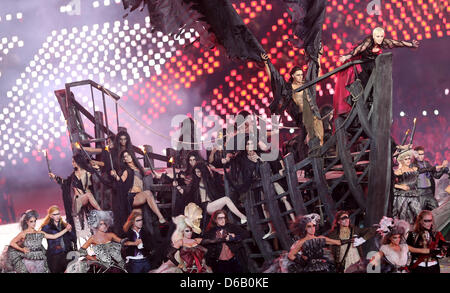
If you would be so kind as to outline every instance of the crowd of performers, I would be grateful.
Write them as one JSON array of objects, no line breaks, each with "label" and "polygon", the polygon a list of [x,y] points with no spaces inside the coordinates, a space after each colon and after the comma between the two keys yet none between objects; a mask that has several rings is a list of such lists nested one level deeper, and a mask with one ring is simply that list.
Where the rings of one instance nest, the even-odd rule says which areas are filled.
[{"label": "crowd of performers", "polygon": [[[100,161],[88,160],[79,153],[73,156],[73,172],[67,179],[48,173],[63,189],[64,208],[67,222],[63,220],[59,206],[51,206],[40,228],[36,228],[37,211],[27,210],[20,220],[21,231],[2,254],[2,271],[27,272],[91,272],[168,273],[248,272],[247,257],[242,241],[252,236],[246,225],[247,218],[243,212],[243,201],[252,183],[259,179],[260,155],[265,145],[259,140],[256,147],[250,138],[248,124],[239,126],[246,135],[246,150],[233,152],[213,148],[204,159],[198,151],[184,152],[185,168],[172,171],[169,167],[165,173],[154,173],[154,179],[171,184],[178,192],[171,214],[157,207],[168,195],[158,194],[157,199],[143,181],[155,170],[143,168],[132,149],[129,135],[124,131],[108,140],[108,153],[104,149],[86,148],[91,153],[105,153]],[[265,272],[366,272],[370,270],[384,272],[440,272],[439,261],[447,252],[448,245],[441,233],[434,230],[432,210],[439,206],[434,196],[433,180],[449,173],[447,162],[435,167],[424,159],[424,148],[420,146],[411,151],[408,145],[397,148],[395,156],[399,164],[393,171],[394,190],[392,204],[392,218],[384,217],[377,226],[364,228],[351,224],[351,211],[339,211],[327,236],[317,236],[321,217],[315,213],[296,217],[291,213],[289,222],[294,242],[291,248],[266,267]],[[362,244],[375,237],[379,252],[368,259],[361,249]],[[98,184],[111,189],[112,198],[101,205],[95,189]],[[271,162],[272,172],[283,174],[284,167],[281,158]],[[224,175],[231,181],[233,198],[224,195]],[[273,184],[277,194],[284,193],[286,186],[282,182]],[[272,223],[268,222],[266,239],[274,233]],[[282,197],[286,210],[292,209],[289,199]],[[222,174],[219,169],[227,166],[231,168],[229,173]],[[155,224],[166,234],[155,233]],[[43,237],[47,239],[47,250],[42,245]],[[263,204],[263,213],[268,218],[268,212]],[[146,216],[150,225],[144,225]]]},{"label": "crowd of performers", "polygon": [[[233,151],[217,148],[208,151],[205,158],[197,151],[182,150],[177,153],[178,170],[157,173],[153,168],[144,168],[136,157],[135,150],[128,132],[122,131],[107,139],[105,149],[85,147],[72,158],[73,173],[65,179],[52,173],[48,175],[62,187],[66,222],[61,217],[62,210],[56,206],[51,206],[41,227],[36,227],[37,213],[33,209],[25,212],[20,221],[22,231],[11,242],[2,257],[2,271],[29,272],[119,272],[142,273],[183,272],[187,273],[228,272],[248,272],[247,258],[242,241],[252,236],[246,225],[247,218],[243,211],[243,203],[253,182],[260,180],[261,153],[268,151],[268,146],[258,139],[257,131],[245,123],[236,126],[234,133],[220,133],[225,144],[234,135],[243,134],[245,138],[245,150]],[[351,211],[339,211],[327,236],[318,236],[320,216],[315,213],[301,216],[289,215],[294,243],[291,248],[266,267],[265,272],[365,272],[369,270],[387,272],[439,272],[439,258],[446,254],[447,245],[441,233],[434,230],[432,210],[438,206],[433,189],[434,179],[448,173],[447,161],[438,166],[431,166],[424,158],[424,148],[407,145],[395,148],[398,167],[393,171],[394,191],[391,209],[393,217],[380,219],[380,226],[363,228],[350,224]],[[384,38],[384,29],[378,28],[348,54],[341,57],[341,61],[360,59],[370,62],[351,67],[339,73],[333,100],[334,106],[328,105],[318,108],[309,90],[295,91],[306,82],[301,67],[293,67],[288,83],[278,72],[265,54],[260,54],[271,82],[274,99],[270,107],[272,113],[281,114],[286,110],[296,123],[299,129],[296,137],[285,143],[282,154],[292,152],[297,163],[307,157],[314,139],[321,145],[333,134],[333,117],[347,116],[353,105],[346,87],[357,79],[365,86],[374,67],[374,61],[384,48],[405,47],[418,47],[418,42],[395,41]],[[165,209],[160,209],[171,197],[171,192],[159,192],[155,195],[150,190],[147,177],[159,183],[172,185],[177,194],[170,213]],[[369,259],[362,253],[361,245],[373,237],[378,238],[379,252]],[[281,155],[269,164],[274,174],[286,172]],[[287,182],[280,181],[273,184],[278,195],[286,192]],[[275,233],[270,221],[263,239],[268,239]],[[280,198],[287,211],[293,207],[287,197]],[[224,176],[231,186],[230,196],[225,196]],[[94,160],[82,152],[99,155],[100,160]],[[262,204],[262,213],[269,218],[268,209]],[[42,245],[43,237],[47,239],[47,250]],[[312,177],[311,170],[305,170],[305,176]],[[245,118],[251,114],[242,110],[241,115]]]},{"label": "crowd of performers", "polygon": [[[242,246],[242,240],[250,236],[250,232],[240,225],[231,223],[226,210],[218,210],[213,213],[205,230],[200,229],[203,217],[201,208],[194,203],[188,203],[183,214],[172,219],[176,227],[171,234],[169,248],[158,247],[150,233],[144,229],[142,212],[137,209],[132,212],[123,227],[124,237],[120,237],[109,231],[113,224],[113,216],[111,211],[92,210],[88,217],[88,223],[93,232],[87,241],[77,251],[73,251],[76,240],[72,233],[72,226],[64,221],[57,206],[50,207],[47,215],[40,228],[36,230],[37,211],[27,210],[22,217],[20,223],[22,230],[11,242],[2,257],[2,272],[31,273],[105,273],[216,273],[247,272],[247,257]],[[265,273],[364,273],[368,272],[389,273],[440,273],[439,260],[446,255],[449,243],[433,227],[433,213],[428,210],[422,210],[412,226],[407,221],[383,217],[377,227],[360,228],[351,224],[349,211],[338,211],[329,236],[318,236],[316,232],[319,228],[320,217],[317,213],[297,217],[290,227],[296,240],[289,251],[284,252],[273,263],[266,266]],[[375,238],[379,243],[379,251],[369,258],[362,253],[361,245],[371,238]],[[167,254],[164,261],[156,254],[165,250]],[[48,248],[43,248],[42,239],[47,238]]]}]

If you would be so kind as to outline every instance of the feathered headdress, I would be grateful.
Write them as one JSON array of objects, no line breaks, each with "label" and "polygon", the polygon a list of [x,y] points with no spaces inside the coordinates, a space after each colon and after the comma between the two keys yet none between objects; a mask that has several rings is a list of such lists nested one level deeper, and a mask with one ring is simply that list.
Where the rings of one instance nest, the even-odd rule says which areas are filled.
[{"label": "feathered headdress", "polygon": [[404,236],[408,233],[410,228],[410,224],[407,222],[403,220],[395,219],[383,216],[384,217],[380,220],[379,227],[377,230],[383,237],[389,234],[400,234]]},{"label": "feathered headdress", "polygon": [[100,222],[100,221],[104,221],[107,225],[109,227],[113,225],[113,215],[112,211],[106,211],[92,210],[89,214],[87,218],[88,225],[92,228],[97,229]]},{"label": "feathered headdress", "polygon": [[191,202],[186,206],[184,211],[185,221],[188,226],[192,228],[192,229],[195,233],[200,234],[201,232],[200,225],[202,217],[202,210],[199,206],[194,203]]},{"label": "feathered headdress", "polygon": [[174,222],[176,225],[176,229],[173,234],[171,238],[173,243],[182,238],[184,227],[190,227],[194,233],[200,234],[201,232],[200,224],[202,217],[202,210],[197,204],[190,202],[185,208],[184,215],[180,215],[174,218]]}]

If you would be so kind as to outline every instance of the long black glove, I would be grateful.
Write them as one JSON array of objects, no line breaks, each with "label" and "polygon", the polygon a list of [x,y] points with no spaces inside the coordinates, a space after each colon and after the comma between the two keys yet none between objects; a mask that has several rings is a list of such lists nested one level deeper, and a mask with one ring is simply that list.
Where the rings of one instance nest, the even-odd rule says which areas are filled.
[{"label": "long black glove", "polygon": [[202,239],[202,242],[201,240],[200,245],[204,246],[214,244],[220,243],[227,242],[225,238],[219,238],[215,239]]},{"label": "long black glove", "polygon": [[430,251],[430,256],[434,257],[435,258],[441,258],[445,257],[441,254],[443,253],[442,249],[438,248],[436,249],[434,249]]},{"label": "long black glove", "polygon": [[179,264],[179,263],[175,258],[175,253],[179,250],[177,249],[172,246],[169,249],[167,256],[170,261],[176,265],[174,266],[178,266]]},{"label": "long black glove", "polygon": [[292,261],[295,263],[300,265],[301,266],[305,266],[307,262],[306,262],[302,256],[297,254],[294,260]]}]

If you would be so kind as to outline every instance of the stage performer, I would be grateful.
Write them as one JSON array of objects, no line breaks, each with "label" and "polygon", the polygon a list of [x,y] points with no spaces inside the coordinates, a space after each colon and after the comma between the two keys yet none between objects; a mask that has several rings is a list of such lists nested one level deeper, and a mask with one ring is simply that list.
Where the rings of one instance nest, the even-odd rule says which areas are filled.
[{"label": "stage performer", "polygon": [[[91,266],[103,268],[103,272],[126,272],[125,267],[125,262],[121,255],[121,250],[123,245],[132,245],[133,243],[127,239],[122,239],[107,230],[113,225],[113,217],[111,211],[102,211],[92,210],[88,216],[88,225],[94,230],[94,234],[88,239],[78,251],[80,253],[80,257],[76,262],[72,262],[66,269],[66,273],[87,273],[91,268]],[[95,254],[90,256],[87,251],[90,246]]]},{"label": "stage performer", "polygon": [[202,209],[194,203],[189,203],[184,210],[184,214],[177,216],[174,220],[176,228],[171,237],[171,243],[168,255],[168,261],[164,263],[157,269],[150,271],[152,273],[211,273],[212,271],[205,261],[205,254],[207,250],[206,246],[220,242],[230,241],[230,237],[217,240],[204,239],[200,238],[193,238],[193,233],[201,234],[200,224],[202,217]]},{"label": "stage performer", "polygon": [[361,263],[362,265],[364,257],[361,245],[376,234],[376,227],[361,228],[350,223],[350,213],[346,211],[338,211],[335,216],[332,229],[329,235],[330,238],[338,240],[355,238],[354,243],[340,246],[333,246],[332,251],[336,266],[336,270],[338,273],[342,273],[346,272],[346,269],[355,264]]},{"label": "stage performer", "polygon": [[[419,200],[421,202],[421,206],[422,210],[432,210],[440,206],[435,198],[435,183],[434,179],[440,179],[445,172],[445,168],[443,168],[439,171],[433,172],[427,172],[419,174],[418,178],[418,182]],[[418,146],[414,148],[415,154],[415,159],[412,165],[417,168],[431,168],[432,166],[427,159],[425,161],[425,148],[422,146]]]},{"label": "stage performer", "polygon": [[407,264],[410,253],[423,254],[429,254],[431,249],[425,248],[416,248],[404,243],[410,226],[405,220],[396,220],[394,224],[387,227],[388,231],[384,235],[382,241],[382,245],[379,250],[371,259],[368,266],[372,266],[371,270],[378,265],[381,273],[408,273],[409,271]]},{"label": "stage performer", "polygon": [[[47,240],[48,247],[46,254],[49,268],[51,273],[63,273],[65,270],[68,263],[67,254],[70,251],[76,250],[76,242],[77,240],[75,234],[71,231],[68,233],[66,233],[62,236],[56,239],[52,240],[51,239]],[[63,230],[68,224],[62,219],[59,207],[54,205],[48,209],[48,213],[46,217],[41,225],[40,230],[48,234],[56,234]]]},{"label": "stage performer", "polygon": [[430,248],[432,254],[426,254],[412,253],[411,263],[409,268],[412,273],[440,273],[439,258],[443,257],[447,251],[449,243],[444,240],[442,233],[433,229],[433,215],[431,211],[423,210],[419,214],[414,225],[414,230],[409,232],[406,242],[411,247],[422,249]]},{"label": "stage performer", "polygon": [[155,253],[156,244],[151,234],[144,229],[143,222],[143,218],[141,210],[133,210],[123,228],[124,232],[127,233],[127,238],[131,241],[127,247],[126,252],[126,268],[129,273],[148,273],[152,267],[151,258],[158,257]]},{"label": "stage performer", "polygon": [[49,177],[56,181],[61,187],[63,191],[63,199],[67,222],[71,224],[75,229],[78,240],[84,239],[87,240],[91,234],[86,222],[86,216],[91,209],[101,210],[101,208],[94,196],[94,192],[91,179],[94,173],[97,175],[94,169],[89,165],[84,157],[79,153],[72,157],[72,164],[74,169],[73,173],[64,179],[52,173],[49,173]]},{"label": "stage performer", "polygon": [[278,258],[274,262],[269,268],[263,272],[267,273],[330,273],[335,272],[335,266],[331,258],[326,255],[324,249],[327,245],[338,245],[338,246],[354,242],[352,238],[344,240],[336,240],[323,236],[316,236],[316,227],[320,219],[320,215],[314,213],[303,216],[298,216],[295,221],[291,223],[290,228],[291,232],[295,235],[296,240],[291,247],[289,252],[285,252]]},{"label": "stage performer", "polygon": [[[293,118],[297,125],[301,130],[301,139],[306,138],[305,144],[309,145],[308,155],[312,156],[316,156],[319,149],[323,144],[324,130],[319,109],[316,100],[316,95],[315,84],[299,92],[299,88],[305,83],[315,80],[320,76],[320,61],[323,52],[323,48],[321,38],[327,2],[326,0],[283,0],[291,17],[291,28],[296,38],[289,41],[296,47],[305,51],[305,59],[308,63],[307,70],[304,75],[300,67],[295,67],[290,71],[291,78],[290,83],[286,84],[273,65],[269,62],[266,54],[262,54],[261,56],[265,63],[271,82],[272,90],[274,98],[270,106],[271,113],[281,115],[286,111]],[[306,152],[301,159],[305,158]],[[303,74],[305,77],[303,81]]]},{"label": "stage performer", "polygon": [[11,240],[10,245],[7,251],[7,266],[8,266],[18,273],[49,273],[45,248],[43,247],[42,242],[43,238],[50,239],[57,239],[73,229],[70,224],[69,224],[59,232],[55,234],[49,234],[43,231],[37,231],[35,228],[38,217],[38,213],[34,210],[27,210],[22,216],[20,220],[20,224],[22,231],[15,237]]},{"label": "stage performer", "polygon": [[397,47],[403,47],[416,48],[419,46],[419,42],[415,40],[410,42],[404,41],[399,41],[386,38],[384,28],[378,27],[373,30],[372,35],[368,36],[348,54],[342,55],[339,59],[340,62],[345,63],[348,61],[359,60],[368,61],[368,62],[349,67],[348,69],[341,71],[337,74],[337,80],[335,88],[335,92],[333,98],[333,104],[335,112],[335,119],[339,115],[345,115],[349,113],[352,107],[348,102],[348,98],[350,94],[345,87],[353,83],[358,78],[361,82],[364,89],[375,66],[375,58],[382,53],[382,49],[391,49]]},{"label": "stage performer", "polygon": [[127,198],[127,205],[121,209],[126,210],[126,215],[130,214],[133,208],[136,208],[147,203],[151,210],[155,213],[158,218],[160,223],[167,223],[160,211],[150,190],[144,190],[143,179],[145,175],[145,171],[134,155],[134,153],[124,149],[120,155],[120,176],[114,170],[112,173],[119,185],[118,191],[121,198]]},{"label": "stage performer", "polygon": [[[254,144],[253,140],[247,135],[245,137],[245,151],[239,151],[234,159],[237,163],[231,167],[236,167],[239,169],[237,173],[241,174],[242,180],[241,179],[242,184],[237,184],[237,182],[230,182],[231,186],[240,193],[240,201],[244,202],[250,188],[253,183],[260,179],[260,166],[262,162],[260,155],[262,151],[257,147]],[[282,173],[283,167],[281,158],[279,156],[277,160],[270,162],[271,168],[274,173]],[[281,194],[285,192],[285,189],[281,186],[279,182],[274,182],[273,185],[277,194]],[[275,232],[272,222],[268,222],[269,231],[262,238],[266,239]],[[281,199],[287,211],[293,209],[286,196],[285,196],[281,198]],[[265,204],[262,204],[262,210],[265,218],[269,218],[270,216],[268,209]],[[296,220],[295,217],[291,212],[290,216],[292,221]],[[261,199],[264,200],[265,195],[261,192]],[[286,190],[287,186],[285,186]]]},{"label": "stage performer", "polygon": [[[241,241],[250,237],[250,233],[237,225],[230,223],[228,219],[227,214],[224,210],[218,210],[212,215],[204,236],[205,238],[215,240],[217,241],[217,243],[209,245],[206,255],[206,261],[208,265],[210,265],[214,273],[240,273],[248,271],[247,264],[247,256]],[[225,239],[227,241],[221,241]]]},{"label": "stage performer", "polygon": [[418,178],[419,174],[427,172],[435,172],[447,166],[448,162],[444,161],[443,165],[426,168],[409,167],[411,166],[412,151],[403,151],[398,157],[399,167],[394,172],[394,196],[392,212],[393,217],[404,220],[410,223],[414,222],[415,218],[421,210],[421,207],[419,199],[419,192],[417,188]]}]

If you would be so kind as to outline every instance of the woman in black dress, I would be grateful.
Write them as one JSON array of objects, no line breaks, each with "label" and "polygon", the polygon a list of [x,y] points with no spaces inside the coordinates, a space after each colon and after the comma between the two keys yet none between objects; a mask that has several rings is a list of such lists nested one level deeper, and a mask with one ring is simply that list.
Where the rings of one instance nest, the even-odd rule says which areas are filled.
[{"label": "woman in black dress", "polygon": [[351,61],[360,59],[368,62],[349,67],[345,70],[341,71],[337,74],[337,78],[333,100],[333,104],[335,111],[335,116],[348,114],[351,109],[351,105],[346,101],[350,94],[345,87],[352,83],[358,78],[361,82],[362,86],[365,87],[375,66],[375,59],[382,53],[382,49],[391,49],[397,47],[402,47],[417,48],[420,44],[415,40],[410,42],[404,41],[399,41],[385,38],[384,28],[378,27],[373,30],[372,35],[368,36],[349,53],[340,57],[339,61],[343,63],[350,60]]},{"label": "woman in black dress", "polygon": [[113,176],[119,184],[119,193],[122,197],[126,197],[128,204],[127,216],[131,211],[131,210],[147,203],[150,208],[157,216],[160,223],[165,223],[166,221],[160,211],[150,190],[144,190],[143,180],[145,175],[145,171],[132,152],[125,150],[120,154],[121,172],[120,176],[113,170],[112,172]]},{"label": "woman in black dress", "polygon": [[417,188],[418,177],[420,173],[433,172],[447,166],[448,162],[444,161],[443,165],[429,168],[424,168],[410,167],[411,163],[412,153],[411,151],[407,151],[400,154],[397,159],[399,163],[399,168],[394,171],[394,196],[392,213],[393,217],[404,220],[410,223],[414,223],[416,216],[421,212],[421,206],[419,198],[419,192]]}]

